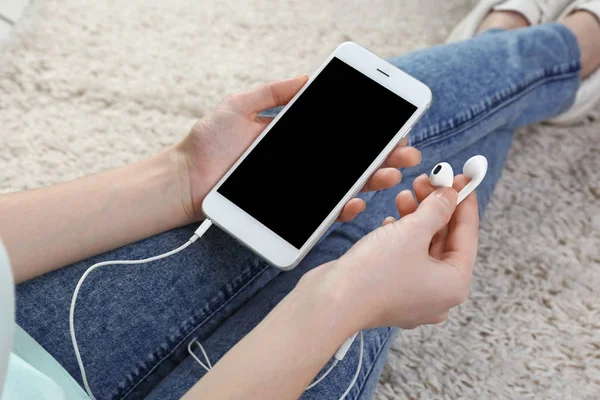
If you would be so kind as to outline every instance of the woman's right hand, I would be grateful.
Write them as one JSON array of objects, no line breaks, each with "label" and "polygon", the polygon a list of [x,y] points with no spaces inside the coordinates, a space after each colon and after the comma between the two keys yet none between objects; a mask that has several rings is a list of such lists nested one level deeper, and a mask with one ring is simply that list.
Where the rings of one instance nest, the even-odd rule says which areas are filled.
[{"label": "woman's right hand", "polygon": [[397,196],[396,204],[402,218],[397,221],[387,218],[383,225],[360,240],[341,258],[314,271],[316,279],[330,279],[341,290],[342,302],[350,311],[349,316],[357,321],[357,329],[385,326],[397,326],[408,330],[424,324],[434,324],[444,321],[450,309],[467,299],[477,250],[479,220],[476,193],[471,194],[456,208],[457,191],[463,188],[469,179],[462,175],[455,177],[454,188],[435,189],[425,174],[415,180],[414,189],[419,205],[409,190],[403,191]]}]

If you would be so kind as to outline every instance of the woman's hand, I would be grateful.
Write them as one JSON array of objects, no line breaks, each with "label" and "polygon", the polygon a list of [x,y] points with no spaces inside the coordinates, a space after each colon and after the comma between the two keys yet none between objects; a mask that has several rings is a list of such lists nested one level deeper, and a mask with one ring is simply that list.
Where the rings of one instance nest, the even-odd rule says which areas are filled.
[{"label": "woman's hand", "polygon": [[[442,322],[449,309],[463,301],[467,296],[478,240],[478,212],[475,194],[470,195],[456,208],[457,194],[451,187],[436,192],[425,175],[415,181],[414,187],[419,207],[409,191],[397,195],[397,206],[403,218],[399,221],[386,220],[385,225],[365,237],[339,259],[315,269],[304,275],[297,287],[276,306],[263,321],[229,351],[183,398],[188,399],[212,398],[216,392],[222,399],[288,399],[300,397],[302,392],[341,344],[354,333],[365,328],[384,326],[415,327],[419,325]],[[463,175],[455,179],[455,189],[461,189],[467,180]],[[231,384],[231,376],[249,376]]]},{"label": "woman's hand", "polygon": [[373,327],[394,326],[409,329],[425,324],[434,324],[444,321],[450,308],[463,302],[467,297],[477,250],[479,221],[476,194],[471,194],[456,208],[457,192],[469,181],[463,174],[455,178],[454,187],[437,190],[430,185],[427,175],[422,175],[415,180],[414,189],[419,205],[408,190],[401,192],[395,199],[401,218],[398,222],[391,218],[386,219],[383,226],[372,232],[357,243],[340,259],[310,272],[302,279],[306,282],[323,281],[333,282],[331,287],[340,288],[340,302],[349,311],[347,317],[357,319],[356,330]]},{"label": "woman's hand", "polygon": [[[192,221],[201,219],[201,203],[209,191],[272,120],[257,115],[262,111],[287,104],[309,79],[305,75],[297,78],[270,83],[248,91],[229,96],[208,115],[195,124],[190,133],[175,149],[177,154],[180,185],[182,189],[182,203],[186,213]],[[382,168],[375,172],[363,189],[367,191],[380,190],[392,187],[401,181],[402,176],[398,169],[417,165],[421,159],[420,152],[416,148],[406,146],[407,141],[403,140],[387,159]],[[365,209],[366,205],[363,200],[355,198],[348,202],[339,217],[339,221],[349,221]]]}]

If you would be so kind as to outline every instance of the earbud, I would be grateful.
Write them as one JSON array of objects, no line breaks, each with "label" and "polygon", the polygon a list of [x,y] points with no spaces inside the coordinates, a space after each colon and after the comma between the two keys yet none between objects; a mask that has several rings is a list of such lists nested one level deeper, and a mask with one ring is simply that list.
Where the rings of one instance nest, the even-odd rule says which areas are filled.
[{"label": "earbud", "polygon": [[488,161],[484,156],[480,155],[476,155],[467,160],[463,167],[463,174],[472,179],[460,192],[459,191],[457,205],[461,203],[470,193],[474,191],[477,187],[483,180],[487,172],[488,166]]},{"label": "earbud", "polygon": [[[467,160],[463,167],[463,174],[472,179],[458,194],[457,205],[461,203],[467,196],[475,190],[482,181],[487,173],[488,163],[486,158],[481,155],[476,155]],[[451,187],[454,179],[454,175],[452,167],[447,162],[443,162],[436,165],[433,169],[430,175],[430,181],[433,186],[440,187]]]},{"label": "earbud", "polygon": [[430,175],[430,182],[433,186],[440,187],[452,187],[454,178],[454,174],[451,165],[445,162],[443,162],[436,165],[433,169]]}]

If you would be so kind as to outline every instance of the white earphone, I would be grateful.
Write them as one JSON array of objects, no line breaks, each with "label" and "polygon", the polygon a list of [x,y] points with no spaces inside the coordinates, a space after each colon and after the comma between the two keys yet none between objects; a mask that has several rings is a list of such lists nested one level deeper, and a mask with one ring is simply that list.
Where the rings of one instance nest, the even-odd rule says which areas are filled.
[{"label": "white earphone", "polygon": [[[487,159],[481,155],[476,155],[467,160],[463,167],[463,174],[472,179],[458,194],[457,205],[461,203],[471,192],[473,192],[482,181],[487,173],[488,163]],[[438,187],[452,187],[454,178],[454,173],[452,167],[446,161],[438,164],[433,168],[429,178],[432,185]]]}]

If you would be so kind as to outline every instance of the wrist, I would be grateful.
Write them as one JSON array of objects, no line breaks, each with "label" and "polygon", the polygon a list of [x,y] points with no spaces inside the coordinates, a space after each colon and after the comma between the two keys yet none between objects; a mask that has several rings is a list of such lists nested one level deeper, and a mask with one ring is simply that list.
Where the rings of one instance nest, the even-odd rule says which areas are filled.
[{"label": "wrist", "polygon": [[[177,212],[185,222],[187,224],[193,223],[202,219],[202,213],[200,207],[200,203],[196,204],[194,200],[194,191],[192,187],[190,162],[187,153],[179,146],[175,146],[165,151],[159,155],[169,164],[171,179],[172,183],[175,187],[174,193],[175,197],[174,201],[177,205]],[[197,190],[201,190],[201,188],[194,188]]]},{"label": "wrist", "polygon": [[382,295],[379,291],[374,291],[368,288],[370,283],[364,280],[364,274],[357,270],[369,266],[369,261],[362,260],[362,261],[345,256],[342,257],[330,263],[322,279],[325,285],[332,286],[337,298],[337,302],[342,304],[343,312],[347,317],[353,321],[353,328],[354,332],[365,329],[375,328],[384,326],[381,322],[384,311],[383,308],[386,304],[382,304]]},{"label": "wrist", "polygon": [[366,326],[365,322],[361,319],[362,311],[356,307],[357,293],[353,293],[347,284],[347,280],[340,278],[336,263],[339,261],[334,261],[323,265],[305,274],[300,281],[294,290],[295,294],[311,301],[311,304],[331,322],[330,332],[334,332],[340,335],[342,342],[352,335]]}]

